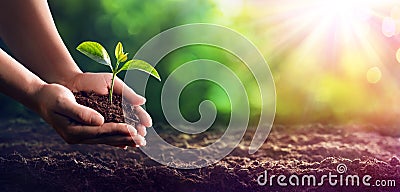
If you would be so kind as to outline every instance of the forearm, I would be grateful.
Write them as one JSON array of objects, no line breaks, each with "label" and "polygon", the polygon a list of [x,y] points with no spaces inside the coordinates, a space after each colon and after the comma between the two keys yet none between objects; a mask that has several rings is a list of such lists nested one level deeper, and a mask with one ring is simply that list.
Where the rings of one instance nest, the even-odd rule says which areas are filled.
[{"label": "forearm", "polygon": [[25,68],[19,63],[0,49],[0,92],[1,92],[9,96],[22,103],[29,108],[37,111],[37,105],[35,99],[35,95],[39,89],[40,90],[42,86],[46,84],[45,82]]},{"label": "forearm", "polygon": [[77,74],[81,72],[69,53],[57,31],[46,0],[2,0],[0,8],[0,36],[4,41],[13,53],[15,57],[29,69],[46,81],[50,83],[63,83]]}]

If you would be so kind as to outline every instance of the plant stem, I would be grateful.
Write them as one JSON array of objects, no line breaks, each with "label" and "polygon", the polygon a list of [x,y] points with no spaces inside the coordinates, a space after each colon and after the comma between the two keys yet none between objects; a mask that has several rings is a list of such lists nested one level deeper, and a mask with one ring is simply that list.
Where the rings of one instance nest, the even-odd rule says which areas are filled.
[{"label": "plant stem", "polygon": [[116,65],[114,69],[112,69],[112,73],[113,73],[111,85],[109,92],[109,99],[111,104],[113,104],[112,100],[113,92],[114,85],[116,74],[117,76],[118,70],[119,64],[120,64],[118,60],[117,59]]},{"label": "plant stem", "polygon": [[109,99],[111,104],[113,104],[112,97],[113,97],[113,93],[114,83],[116,75],[117,74],[113,72],[113,75],[110,89],[109,94]]}]

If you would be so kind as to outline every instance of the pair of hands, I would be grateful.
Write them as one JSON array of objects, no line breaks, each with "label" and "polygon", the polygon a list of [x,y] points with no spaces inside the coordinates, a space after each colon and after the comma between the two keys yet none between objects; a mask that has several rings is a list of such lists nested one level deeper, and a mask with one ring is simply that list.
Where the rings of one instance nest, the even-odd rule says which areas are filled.
[{"label": "pair of hands", "polygon": [[96,111],[88,107],[80,105],[75,101],[75,97],[71,91],[93,91],[99,94],[107,95],[111,84],[112,74],[106,73],[78,73],[68,80],[60,84],[45,84],[38,90],[35,96],[38,112],[46,122],[50,124],[65,141],[70,144],[105,144],[118,147],[131,146],[143,146],[147,144],[144,138],[146,134],[146,127],[152,126],[152,122],[151,118],[145,110],[139,106],[145,104],[145,98],[136,94],[133,90],[126,86],[118,77],[115,82],[114,89],[114,94],[122,94],[122,90],[125,89],[124,96],[126,100],[136,108],[140,122],[136,127],[122,123],[104,123],[104,118]]}]

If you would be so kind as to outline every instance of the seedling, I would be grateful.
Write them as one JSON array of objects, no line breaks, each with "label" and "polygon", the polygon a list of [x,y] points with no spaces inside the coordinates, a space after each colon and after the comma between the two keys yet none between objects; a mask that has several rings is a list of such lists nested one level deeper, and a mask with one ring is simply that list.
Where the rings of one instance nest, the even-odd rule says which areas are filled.
[{"label": "seedling", "polygon": [[[112,105],[112,98],[115,78],[118,73],[125,70],[133,70],[135,69],[143,71],[155,77],[160,81],[160,77],[157,71],[148,63],[142,60],[130,59],[132,60],[127,61],[128,57],[128,53],[124,53],[122,43],[118,42],[115,48],[115,53],[116,63],[113,67],[110,58],[105,48],[99,43],[90,41],[87,41],[80,44],[76,49],[93,60],[101,64],[109,66],[113,74],[112,79],[111,86],[109,92],[109,100]],[[118,67],[121,65],[123,67]]]}]

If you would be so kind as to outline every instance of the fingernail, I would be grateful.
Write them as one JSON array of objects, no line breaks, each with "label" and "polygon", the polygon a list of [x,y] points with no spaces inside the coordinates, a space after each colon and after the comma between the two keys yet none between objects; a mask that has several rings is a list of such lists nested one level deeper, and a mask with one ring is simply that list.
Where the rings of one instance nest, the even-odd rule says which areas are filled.
[{"label": "fingernail", "polygon": [[146,140],[144,138],[141,142],[141,146],[145,146],[146,144]]},{"label": "fingernail", "polygon": [[137,131],[133,126],[129,125],[128,128],[128,130],[131,135],[132,136],[136,136],[137,135]]},{"label": "fingernail", "polygon": [[136,141],[136,147],[139,147],[147,145],[146,144],[146,140],[144,138],[140,138],[140,136],[137,137],[139,137]]},{"label": "fingernail", "polygon": [[142,98],[144,103],[146,102],[146,98],[142,96],[140,97]]}]

